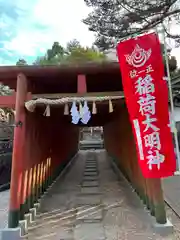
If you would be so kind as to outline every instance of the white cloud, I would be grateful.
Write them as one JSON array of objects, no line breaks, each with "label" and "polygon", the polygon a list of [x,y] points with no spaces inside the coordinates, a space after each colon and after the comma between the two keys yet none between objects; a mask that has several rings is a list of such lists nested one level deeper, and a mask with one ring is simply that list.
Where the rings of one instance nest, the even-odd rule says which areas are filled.
[{"label": "white cloud", "polygon": [[87,16],[90,10],[85,4],[83,0],[65,0],[67,1],[61,0],[39,0],[37,5],[34,7],[33,16],[37,21],[44,24],[50,28],[50,33],[55,39],[53,40],[58,40],[64,45],[68,41],[74,38],[79,39],[83,45],[91,45],[93,40],[94,40],[93,35],[90,31],[89,33],[87,26],[82,23],[82,19]]},{"label": "white cloud", "polygon": [[[35,4],[29,8],[28,17],[24,20],[23,17],[17,29],[16,34],[11,40],[4,43],[5,48],[10,51],[14,51],[19,56],[36,56],[40,53],[45,52],[47,48],[51,47],[54,41],[59,41],[63,46],[69,41],[75,38],[79,40],[82,45],[91,45],[94,40],[94,37],[92,33],[88,31],[87,26],[82,23],[82,19],[87,16],[90,10],[85,4],[83,0],[37,0]],[[36,24],[45,26],[46,28],[41,29],[35,28]],[[20,2],[25,0],[17,0]]]},{"label": "white cloud", "polygon": [[[39,53],[39,50],[40,48],[42,52],[43,46],[43,45],[47,46],[48,44],[48,38],[44,35],[45,34],[37,31],[38,30],[30,32],[28,30],[26,31],[21,32],[21,29],[17,34],[17,36],[10,41],[5,42],[4,45],[5,49],[9,50],[10,51],[14,51],[16,52],[20,55],[29,56],[35,56],[38,51]],[[44,49],[45,51],[45,48]]]}]

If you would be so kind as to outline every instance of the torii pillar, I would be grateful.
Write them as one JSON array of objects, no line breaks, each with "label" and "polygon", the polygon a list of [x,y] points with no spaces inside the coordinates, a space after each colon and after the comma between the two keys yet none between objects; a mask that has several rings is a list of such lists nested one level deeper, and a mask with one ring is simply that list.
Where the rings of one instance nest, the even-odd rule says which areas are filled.
[{"label": "torii pillar", "polygon": [[24,149],[25,139],[25,120],[26,116],[25,111],[25,102],[27,98],[27,79],[23,74],[19,74],[17,77],[16,99],[15,106],[15,118],[14,141],[13,145],[12,164],[11,176],[10,195],[9,212],[8,221],[8,228],[2,231],[2,240],[19,240],[20,238],[19,220],[20,214],[20,199],[22,184],[22,178],[23,164],[25,164],[26,158]]}]

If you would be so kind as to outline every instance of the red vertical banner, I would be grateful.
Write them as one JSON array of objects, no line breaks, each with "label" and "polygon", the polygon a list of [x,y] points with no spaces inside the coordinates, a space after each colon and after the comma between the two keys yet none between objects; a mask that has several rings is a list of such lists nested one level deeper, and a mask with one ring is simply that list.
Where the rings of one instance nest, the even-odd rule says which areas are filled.
[{"label": "red vertical banner", "polygon": [[158,36],[154,33],[150,33],[136,38],[127,40],[119,43],[117,47],[117,51],[121,72],[123,85],[127,106],[131,121],[135,138],[139,162],[144,178],[160,178],[174,175],[176,167],[176,163],[171,131],[169,126],[170,122],[169,118],[168,101],[168,90],[167,83],[164,79],[164,66],[161,52],[161,48]]}]

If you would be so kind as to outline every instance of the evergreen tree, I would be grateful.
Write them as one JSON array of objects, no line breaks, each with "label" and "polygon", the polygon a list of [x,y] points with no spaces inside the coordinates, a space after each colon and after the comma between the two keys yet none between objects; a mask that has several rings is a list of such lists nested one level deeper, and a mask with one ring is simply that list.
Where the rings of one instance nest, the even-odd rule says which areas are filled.
[{"label": "evergreen tree", "polygon": [[84,0],[87,5],[94,9],[89,15],[83,22],[88,26],[90,31],[93,31],[97,33],[95,43],[100,49],[104,50],[113,47],[117,41],[135,34],[141,33],[143,31],[151,29],[165,23],[166,29],[165,29],[167,37],[172,38],[179,42],[180,38],[180,35],[173,35],[168,29],[167,24],[166,26],[167,21],[174,24],[179,24],[180,5],[178,0]]}]

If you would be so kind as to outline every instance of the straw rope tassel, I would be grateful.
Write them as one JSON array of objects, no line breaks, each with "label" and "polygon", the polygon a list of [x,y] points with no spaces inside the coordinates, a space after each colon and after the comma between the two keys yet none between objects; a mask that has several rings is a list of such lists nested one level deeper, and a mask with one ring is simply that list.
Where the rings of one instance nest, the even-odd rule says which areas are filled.
[{"label": "straw rope tassel", "polygon": [[50,115],[50,106],[48,104],[45,110],[44,115],[45,116],[49,117]]},{"label": "straw rope tassel", "polygon": [[92,114],[97,114],[97,110],[96,103],[94,100],[93,103]]},{"label": "straw rope tassel", "polygon": [[67,102],[64,107],[64,115],[69,115],[69,107]]},{"label": "straw rope tassel", "polygon": [[10,113],[7,113],[7,118],[6,120],[9,124],[10,118]]},{"label": "straw rope tassel", "polygon": [[112,113],[113,111],[113,105],[111,100],[109,98],[109,113]]}]

